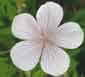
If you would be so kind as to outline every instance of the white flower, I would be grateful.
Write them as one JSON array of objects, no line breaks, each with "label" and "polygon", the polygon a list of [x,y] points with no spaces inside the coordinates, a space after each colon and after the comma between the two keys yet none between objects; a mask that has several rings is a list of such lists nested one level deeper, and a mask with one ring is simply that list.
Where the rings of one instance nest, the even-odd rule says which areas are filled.
[{"label": "white flower", "polygon": [[44,4],[39,8],[39,9],[36,16],[36,20],[35,21],[34,17],[29,14],[24,13],[16,16],[14,19],[12,26],[12,31],[14,35],[15,36],[20,39],[25,40],[21,42],[16,44],[12,49],[10,54],[13,62],[16,66],[17,67],[22,70],[27,71],[31,70],[40,62],[41,67],[43,70],[45,72],[49,74],[54,76],[58,76],[65,73],[69,67],[70,63],[70,60],[68,54],[65,52],[64,52],[63,48],[67,48],[71,49],[79,47],[82,42],[83,42],[84,36],[83,32],[79,25],[80,24],[78,24],[74,22],[69,22],[64,24],[60,26],[59,25],[63,17],[63,10],[61,6],[60,5],[53,2],[48,2]]}]

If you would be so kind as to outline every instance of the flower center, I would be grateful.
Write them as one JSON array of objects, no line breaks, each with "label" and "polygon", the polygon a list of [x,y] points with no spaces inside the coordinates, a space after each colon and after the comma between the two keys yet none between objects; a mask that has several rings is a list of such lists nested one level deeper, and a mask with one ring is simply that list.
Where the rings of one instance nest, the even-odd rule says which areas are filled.
[{"label": "flower center", "polygon": [[40,38],[42,45],[43,48],[45,48],[47,43],[48,43],[48,34],[45,32],[41,32]]},{"label": "flower center", "polygon": [[49,45],[53,45],[51,46],[55,45],[55,39],[54,35],[55,37],[54,33],[49,33],[48,35],[48,32],[41,32],[40,37],[40,41],[43,48],[44,48]]}]

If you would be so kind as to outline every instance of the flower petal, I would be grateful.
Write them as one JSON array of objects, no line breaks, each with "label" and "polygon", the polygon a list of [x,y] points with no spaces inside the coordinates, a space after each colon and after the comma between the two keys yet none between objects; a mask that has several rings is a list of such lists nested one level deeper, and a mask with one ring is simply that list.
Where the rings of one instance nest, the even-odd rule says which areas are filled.
[{"label": "flower petal", "polygon": [[11,53],[10,55],[13,62],[16,66],[17,67],[20,69],[25,71],[32,70],[36,65],[39,61],[40,55],[41,57],[41,53],[42,47],[41,49],[40,45],[32,43],[33,42],[24,41],[19,43],[18,43],[12,48]]},{"label": "flower petal", "polygon": [[56,34],[57,38],[56,36],[57,40],[56,42],[58,46],[66,48],[70,48],[70,49],[79,47],[82,43],[84,38],[84,34],[82,30],[79,25],[80,24],[78,24],[74,22],[70,22],[66,23],[60,26],[57,31],[57,36]]},{"label": "flower petal", "polygon": [[24,39],[28,39],[32,38],[33,34],[34,36],[36,32],[37,35],[38,31],[37,33],[37,27],[38,25],[33,17],[34,16],[32,16],[29,14],[24,13],[19,15],[18,15],[14,18],[12,26],[12,31],[13,35],[17,37],[17,38]]},{"label": "flower petal", "polygon": [[[55,28],[59,25],[63,17],[63,10],[62,7],[58,4],[53,2],[48,2],[46,4],[43,5],[39,9],[37,13],[36,17],[39,24],[40,24],[41,29],[46,30],[47,31],[47,29],[50,31],[50,30],[53,30],[54,31]],[[51,29],[49,30],[49,29]]]},{"label": "flower petal", "polygon": [[43,54],[41,58],[41,66],[44,71],[45,72],[49,74],[54,76],[58,76],[64,74],[67,70],[69,67],[70,63],[69,56],[65,53],[63,49],[56,47],[51,47],[49,48],[45,48],[43,52]]}]

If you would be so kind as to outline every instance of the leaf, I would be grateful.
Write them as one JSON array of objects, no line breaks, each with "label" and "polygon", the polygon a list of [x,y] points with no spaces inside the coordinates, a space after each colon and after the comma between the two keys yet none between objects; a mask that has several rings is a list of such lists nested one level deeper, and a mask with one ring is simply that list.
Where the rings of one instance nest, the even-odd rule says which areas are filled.
[{"label": "leaf", "polygon": [[85,43],[84,43],[81,48],[80,51],[80,52],[77,57],[78,61],[78,70],[82,75],[84,73],[85,76],[85,60],[84,62],[85,56]]},{"label": "leaf", "polygon": [[80,48],[75,48],[77,49],[69,49],[67,50],[70,56],[75,58],[80,52]]},{"label": "leaf", "polygon": [[6,28],[0,28],[0,50],[9,50],[15,43],[15,41],[11,33],[11,29],[8,27]]},{"label": "leaf", "polygon": [[40,64],[38,64],[34,70],[32,72],[32,77],[46,77],[46,73],[43,72],[40,66]]},{"label": "leaf", "polygon": [[1,19],[0,22],[0,27],[3,27],[5,24]]},{"label": "leaf", "polygon": [[46,73],[44,73],[40,67],[40,64],[38,64],[35,69],[34,69],[31,71],[25,72],[25,76],[28,77],[46,77]]},{"label": "leaf", "polygon": [[68,5],[75,5],[79,4],[80,0],[64,0],[64,3]]},{"label": "leaf", "polygon": [[31,13],[34,17],[36,13],[36,8],[37,10],[36,5],[36,0],[28,0],[26,1],[28,12]]},{"label": "leaf", "polygon": [[71,64],[70,68],[68,72],[69,73],[69,77],[78,77],[77,67],[77,63],[76,60],[74,60],[71,56]]},{"label": "leaf", "polygon": [[3,17],[6,17],[11,20],[13,19],[13,18],[16,14],[16,4],[15,0],[9,0],[11,1],[7,0],[2,0],[4,1],[0,0],[0,20],[2,16]]},{"label": "leaf", "polygon": [[32,77],[46,77],[46,75],[42,70],[38,70],[38,71],[32,73]]},{"label": "leaf", "polygon": [[0,57],[0,77],[13,77],[16,73],[16,69],[13,65],[9,63],[9,58],[7,57]]},{"label": "leaf", "polygon": [[76,13],[74,15],[70,20],[73,21],[78,22],[82,28],[83,27],[85,30],[85,9],[81,9]]},{"label": "leaf", "polygon": [[10,20],[12,20],[16,14],[16,8],[10,4],[8,4],[7,7],[7,15],[8,15]]}]

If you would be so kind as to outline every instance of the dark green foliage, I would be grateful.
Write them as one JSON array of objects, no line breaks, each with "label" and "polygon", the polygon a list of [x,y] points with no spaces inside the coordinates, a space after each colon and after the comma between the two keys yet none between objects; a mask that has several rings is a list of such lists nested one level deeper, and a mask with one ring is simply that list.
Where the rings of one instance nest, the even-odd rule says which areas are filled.
[{"label": "dark green foliage", "polygon": [[16,75],[16,69],[11,63],[10,65],[9,58],[7,57],[0,57],[0,77],[14,77],[12,76]]}]

